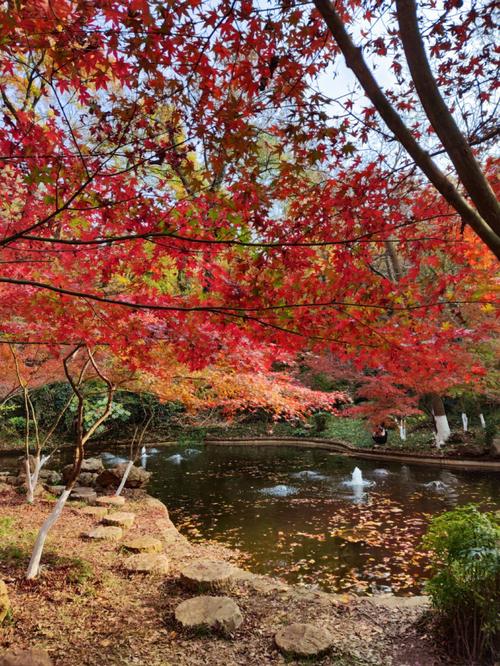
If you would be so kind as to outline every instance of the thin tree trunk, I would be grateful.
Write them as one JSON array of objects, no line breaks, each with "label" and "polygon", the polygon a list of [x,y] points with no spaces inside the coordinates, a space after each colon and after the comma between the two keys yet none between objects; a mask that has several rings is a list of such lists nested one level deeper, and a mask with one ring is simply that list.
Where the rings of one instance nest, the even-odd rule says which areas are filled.
[{"label": "thin tree trunk", "polygon": [[40,567],[40,562],[46,540],[50,530],[59,518],[69,496],[70,496],[72,488],[66,488],[59,498],[53,510],[41,527],[36,540],[26,574],[26,578],[29,580],[38,576]]},{"label": "thin tree trunk", "polygon": [[129,460],[126,468],[123,475],[120,483],[116,491],[115,495],[118,496],[120,495],[124,488],[129,475],[134,463],[134,461],[133,460]]}]

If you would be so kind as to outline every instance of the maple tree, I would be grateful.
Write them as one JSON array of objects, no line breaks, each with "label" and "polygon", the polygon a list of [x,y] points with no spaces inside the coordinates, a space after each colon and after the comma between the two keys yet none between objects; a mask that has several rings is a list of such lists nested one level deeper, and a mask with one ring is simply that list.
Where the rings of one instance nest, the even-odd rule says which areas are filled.
[{"label": "maple tree", "polygon": [[[337,8],[327,2],[304,5],[183,1],[165,5],[146,0],[85,2],[22,0],[0,7],[0,91],[4,104],[0,127],[0,306],[3,342],[44,346],[61,359],[74,349],[101,350],[120,368],[162,375],[162,366],[172,358],[196,371],[222,362],[238,371],[269,371],[272,363],[306,348],[316,353],[326,349],[363,367],[390,367],[391,382],[407,375],[407,366],[395,357],[411,358],[413,382],[424,363],[428,371],[444,358],[440,381],[446,384],[455,373],[470,374],[467,363],[459,363],[464,347],[487,334],[491,312],[472,331],[442,314],[459,306],[478,312],[493,307],[492,260],[484,242],[498,257],[498,205],[490,187],[497,166],[487,147],[496,133],[493,118],[490,3],[466,9],[452,3],[437,19],[425,5],[419,21],[434,60],[430,73],[422,54],[413,4],[398,0],[396,18],[383,3],[357,3]],[[322,86],[341,50],[373,105],[363,106],[351,95],[332,99]],[[360,15],[365,51],[384,65],[392,58],[394,75],[384,92],[367,74],[367,61],[346,34]],[[396,150],[380,119],[387,123],[410,160]],[[442,110],[433,81],[436,73],[448,107]],[[387,36],[380,35],[380,15],[387,19]],[[82,432],[78,434],[76,462],[81,456]],[[452,126],[450,109],[459,119],[460,129]],[[288,395],[289,404],[308,398]],[[387,261],[393,276],[379,269]],[[433,186],[418,177],[418,166]]]}]

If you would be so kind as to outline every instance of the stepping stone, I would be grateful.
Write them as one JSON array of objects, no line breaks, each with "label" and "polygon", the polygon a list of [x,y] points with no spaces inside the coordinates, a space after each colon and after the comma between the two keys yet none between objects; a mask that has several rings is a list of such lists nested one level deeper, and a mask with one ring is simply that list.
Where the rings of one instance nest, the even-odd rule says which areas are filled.
[{"label": "stepping stone", "polygon": [[111,506],[120,507],[124,505],[126,501],[124,497],[120,496],[104,496],[97,498],[96,503],[99,506]]},{"label": "stepping stone", "polygon": [[292,657],[303,658],[320,656],[332,648],[333,644],[333,636],[325,629],[316,625],[305,623],[293,623],[279,630],[275,635],[275,643],[279,650],[285,655]]},{"label": "stepping stone", "polygon": [[187,600],[178,605],[175,611],[175,618],[184,629],[204,628],[209,628],[221,631],[226,634],[231,634],[242,624],[243,617],[237,604],[229,597],[199,596]]},{"label": "stepping stone", "polygon": [[101,519],[107,514],[109,510],[107,507],[95,506],[89,506],[81,509],[80,513],[91,516],[96,518]]},{"label": "stepping stone", "polygon": [[158,510],[164,514],[168,519],[168,510],[166,505],[156,498],[151,496],[147,496],[144,500],[144,504],[149,507]]},{"label": "stepping stone", "polygon": [[65,489],[65,485],[46,485],[46,490],[50,493],[55,496],[60,496]]},{"label": "stepping stone", "polygon": [[132,572],[159,574],[168,574],[170,569],[169,561],[166,555],[157,553],[138,553],[127,558],[124,563],[124,567],[127,571]]},{"label": "stepping stone", "polygon": [[121,539],[123,535],[123,531],[120,527],[112,526],[98,526],[86,534],[86,538],[92,539],[103,540],[108,540],[117,541]]},{"label": "stepping stone", "polygon": [[0,626],[8,614],[10,609],[10,602],[7,587],[4,581],[0,579]]},{"label": "stepping stone", "polygon": [[97,499],[97,494],[94,488],[86,487],[75,487],[72,491],[69,499],[73,501],[81,501],[85,502],[89,504],[94,504]]},{"label": "stepping stone", "polygon": [[200,559],[193,561],[181,568],[180,573],[182,582],[186,588],[196,591],[220,591],[232,589],[235,579],[236,568],[227,562],[221,561]]},{"label": "stepping stone", "polygon": [[32,649],[24,650],[16,649],[11,651],[5,652],[0,656],[0,666],[53,666],[53,663],[48,654],[45,650],[38,648],[30,648]]},{"label": "stepping stone", "polygon": [[163,551],[163,545],[161,541],[155,538],[148,536],[141,536],[137,537],[129,538],[121,544],[125,549],[137,553],[159,553]]},{"label": "stepping stone", "polygon": [[128,528],[132,527],[135,520],[135,514],[128,512],[114,512],[105,516],[101,522],[105,525],[117,526],[119,527]]}]

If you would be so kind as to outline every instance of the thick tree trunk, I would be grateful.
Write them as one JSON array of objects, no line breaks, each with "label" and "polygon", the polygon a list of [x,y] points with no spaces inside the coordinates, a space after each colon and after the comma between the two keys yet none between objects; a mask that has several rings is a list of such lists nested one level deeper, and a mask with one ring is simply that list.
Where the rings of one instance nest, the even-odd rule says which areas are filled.
[{"label": "thick tree trunk", "polygon": [[443,401],[438,394],[433,393],[431,396],[431,404],[434,420],[436,432],[436,442],[438,446],[442,446],[448,439],[451,433]]},{"label": "thick tree trunk", "polygon": [[406,425],[406,420],[405,418],[401,418],[398,424],[399,426],[400,439],[405,442],[407,438]]},{"label": "thick tree trunk", "polygon": [[461,415],[463,427],[463,431],[466,432],[468,431],[468,418],[466,413],[464,412],[463,411]]},{"label": "thick tree trunk", "polygon": [[415,87],[423,107],[431,123],[455,168],[459,177],[481,216],[496,234],[500,236],[500,205],[489,183],[475,158],[472,150],[455,121],[440,92],[429,63],[420,31],[415,0],[396,0],[397,14],[401,38],[406,58]]},{"label": "thick tree trunk", "polygon": [[361,48],[355,45],[335,5],[329,0],[314,0],[314,4],[322,16],[344,57],[348,68],[352,70],[365,93],[396,138],[402,145],[418,167],[459,215],[464,223],[469,225],[498,258],[500,258],[500,237],[476,209],[471,206],[448,177],[441,171],[425,149],[421,146],[378,84],[363,56]]},{"label": "thick tree trunk", "polygon": [[483,414],[481,413],[480,412],[479,417],[482,428],[486,428],[486,422]]}]

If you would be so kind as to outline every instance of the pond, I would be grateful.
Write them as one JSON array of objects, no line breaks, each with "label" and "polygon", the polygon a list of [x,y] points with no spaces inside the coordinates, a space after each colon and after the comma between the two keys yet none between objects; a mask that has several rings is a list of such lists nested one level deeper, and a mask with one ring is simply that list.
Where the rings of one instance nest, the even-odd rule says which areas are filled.
[{"label": "pond", "polygon": [[[350,459],[326,451],[267,446],[259,447],[204,446],[193,444],[187,448],[179,446],[150,450],[144,464],[154,474],[147,490],[167,504],[172,519],[182,533],[193,541],[213,540],[240,551],[242,565],[257,573],[277,575],[292,583],[300,582],[330,591],[366,593],[389,592],[399,595],[421,594],[428,571],[428,561],[419,543],[432,516],[461,504],[476,503],[485,509],[494,510],[499,507],[500,489],[496,473],[439,470],[435,468]],[[118,449],[102,453],[105,466],[113,466],[127,450]],[[357,466],[362,476],[362,484],[352,485],[352,473]],[[18,465],[16,457],[0,460],[3,469]]]},{"label": "pond", "polygon": [[[500,497],[497,475],[481,472],[447,471],[434,468],[349,459],[325,451],[277,447],[193,447],[189,448],[162,449],[149,455],[145,466],[154,473],[149,491],[167,504],[175,525],[192,540],[212,539],[241,551],[244,565],[254,572],[279,575],[290,582],[300,582],[333,591],[351,591],[373,593],[383,591],[404,595],[421,593],[429,563],[419,544],[431,516],[461,504],[473,502],[486,509],[497,509]],[[350,483],[355,466],[362,472],[363,485]]]}]

